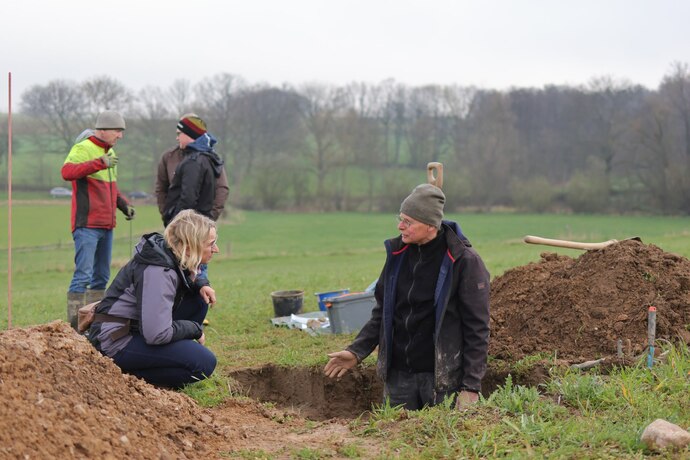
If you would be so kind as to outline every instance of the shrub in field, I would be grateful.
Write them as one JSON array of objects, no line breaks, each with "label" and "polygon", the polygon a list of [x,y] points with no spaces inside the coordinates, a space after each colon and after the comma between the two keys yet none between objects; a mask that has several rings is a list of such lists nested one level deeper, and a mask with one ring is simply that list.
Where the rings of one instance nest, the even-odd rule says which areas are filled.
[{"label": "shrub in field", "polygon": [[516,181],[511,184],[511,188],[513,195],[513,201],[516,207],[526,211],[540,213],[546,212],[553,205],[558,192],[556,188],[543,176],[539,176],[525,181]]}]

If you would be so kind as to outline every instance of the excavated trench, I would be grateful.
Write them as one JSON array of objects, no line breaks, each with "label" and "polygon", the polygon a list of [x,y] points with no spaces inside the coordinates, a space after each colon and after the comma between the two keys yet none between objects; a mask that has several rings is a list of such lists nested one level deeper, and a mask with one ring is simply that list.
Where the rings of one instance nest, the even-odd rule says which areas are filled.
[{"label": "excavated trench", "polygon": [[[690,260],[630,239],[596,251],[588,251],[575,259],[550,252],[542,253],[540,262],[510,269],[491,282],[491,337],[488,354],[493,357],[483,381],[482,393],[487,396],[506,380],[508,373],[505,369],[528,356],[546,352],[566,364],[579,363],[617,354],[617,343],[627,343],[623,364],[643,351],[648,341],[648,306],[656,308],[656,340],[690,342]],[[277,406],[297,409],[307,418],[322,420],[336,417],[355,418],[371,409],[372,404],[381,404],[382,386],[372,367],[360,369],[337,380],[331,380],[324,376],[321,368],[288,368],[269,365],[259,368],[236,370],[231,375],[247,395],[260,401],[273,401]],[[548,371],[543,364],[536,364],[511,376],[514,384],[534,386],[547,381]]]},{"label": "excavated trench", "polygon": [[[239,392],[255,400],[274,403],[277,407],[296,412],[304,418],[320,421],[336,418],[345,419],[354,419],[371,410],[372,405],[382,403],[383,385],[376,374],[374,366],[358,369],[338,379],[331,379],[325,376],[320,367],[284,367],[271,364],[259,367],[240,369],[231,372],[229,376],[236,381],[239,387]],[[546,382],[549,372],[542,366],[538,365],[512,378],[514,384],[533,386]],[[504,384],[509,372],[503,370],[496,370],[489,366],[482,384],[482,392],[486,397],[499,386]]]}]

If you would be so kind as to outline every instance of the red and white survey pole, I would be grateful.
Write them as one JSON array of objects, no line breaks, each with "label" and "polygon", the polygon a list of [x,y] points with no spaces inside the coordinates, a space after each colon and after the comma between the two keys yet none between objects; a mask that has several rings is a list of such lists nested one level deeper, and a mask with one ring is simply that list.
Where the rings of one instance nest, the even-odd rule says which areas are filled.
[{"label": "red and white survey pole", "polygon": [[7,327],[9,330],[12,326],[12,86],[11,71],[8,74],[8,149],[7,172],[8,196],[8,247],[7,268],[8,274],[7,278],[8,282],[8,287],[7,291],[8,295],[8,322]]}]

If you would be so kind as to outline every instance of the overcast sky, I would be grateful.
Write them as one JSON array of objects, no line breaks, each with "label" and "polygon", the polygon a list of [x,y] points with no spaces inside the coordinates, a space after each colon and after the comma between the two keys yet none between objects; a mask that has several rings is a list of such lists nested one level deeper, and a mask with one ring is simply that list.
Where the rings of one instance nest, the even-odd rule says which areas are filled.
[{"label": "overcast sky", "polygon": [[225,71],[242,77],[249,83],[292,84],[315,82],[342,84],[354,81],[377,83],[389,77],[412,86],[430,83],[472,85],[485,88],[540,87],[546,84],[584,85],[593,77],[608,75],[655,89],[674,61],[690,63],[690,0],[252,0],[129,0],[101,1],[9,0],[3,4],[0,36],[0,112],[7,112],[7,74],[12,71],[13,109],[17,111],[23,90],[59,78],[78,82],[106,73],[136,91],[150,84],[164,88],[181,77],[193,83]]}]

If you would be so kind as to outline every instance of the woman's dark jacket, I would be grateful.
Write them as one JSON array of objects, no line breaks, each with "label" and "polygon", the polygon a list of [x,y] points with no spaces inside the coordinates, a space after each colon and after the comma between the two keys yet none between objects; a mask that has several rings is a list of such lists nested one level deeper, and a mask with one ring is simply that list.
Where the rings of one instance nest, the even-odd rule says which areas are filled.
[{"label": "woman's dark jacket", "polygon": [[94,322],[89,330],[89,338],[102,353],[111,357],[126,346],[131,339],[132,334],[141,334],[148,345],[161,345],[184,339],[199,339],[202,334],[201,324],[187,320],[172,320],[172,312],[182,300],[185,295],[198,295],[200,287],[209,283],[205,278],[192,282],[189,273],[181,269],[177,259],[166,243],[162,235],[154,232],[143,236],[135,248],[136,254],[119,272],[107,290],[105,297],[98,306],[96,312],[113,316],[130,319],[129,333],[122,335],[123,328],[127,326],[117,322]]},{"label": "woman's dark jacket", "polygon": [[[481,382],[486,370],[489,338],[489,306],[490,276],[481,258],[461,232],[457,222],[443,221],[444,233],[448,249],[440,267],[434,295],[435,317],[434,348],[435,358],[434,368],[436,392],[450,392],[464,390],[480,392]],[[375,348],[379,346],[377,369],[380,377],[385,381],[391,363],[394,309],[396,304],[396,289],[399,271],[409,245],[402,243],[402,236],[385,241],[387,259],[375,289],[376,305],[372,312],[372,317],[347,349],[355,354],[360,361],[370,354]]]}]

